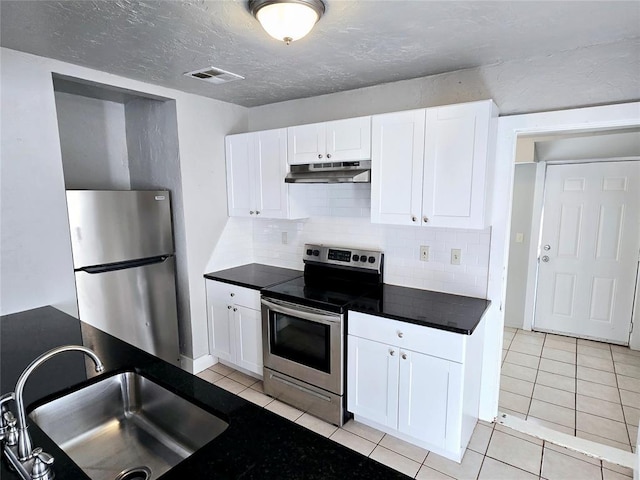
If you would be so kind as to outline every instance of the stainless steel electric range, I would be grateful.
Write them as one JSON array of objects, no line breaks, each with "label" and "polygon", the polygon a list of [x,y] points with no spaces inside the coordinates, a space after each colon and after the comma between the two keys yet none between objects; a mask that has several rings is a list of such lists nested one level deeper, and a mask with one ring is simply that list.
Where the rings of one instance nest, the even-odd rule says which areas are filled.
[{"label": "stainless steel electric range", "polygon": [[382,284],[384,254],[377,251],[307,244],[304,250],[304,276],[262,290],[263,353],[264,359],[264,389],[267,394],[339,426],[346,420],[345,351],[347,305],[364,295],[370,293]]}]

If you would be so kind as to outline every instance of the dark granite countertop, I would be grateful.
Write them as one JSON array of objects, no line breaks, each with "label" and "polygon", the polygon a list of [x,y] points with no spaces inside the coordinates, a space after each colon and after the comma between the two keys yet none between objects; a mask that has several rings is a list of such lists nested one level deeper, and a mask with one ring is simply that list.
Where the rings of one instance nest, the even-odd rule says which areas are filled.
[{"label": "dark granite countertop", "polygon": [[349,305],[348,310],[356,311],[461,334],[472,334],[491,302],[487,300],[438,292],[385,284],[376,291],[362,297]]},{"label": "dark granite countertop", "polygon": [[[228,422],[229,426],[222,434],[162,476],[162,480],[207,479],[399,479],[408,477],[247,401],[75,319],[51,307],[45,307],[24,312],[0,317],[0,393],[13,391],[18,375],[37,356],[52,348],[67,344],[78,344],[93,349],[101,358],[106,368],[104,376],[125,370],[134,370]],[[26,383],[24,398],[29,412],[46,396],[56,397],[73,390],[78,384],[96,376],[91,363],[80,352],[68,352],[52,358],[35,371]],[[28,423],[35,444],[54,456],[56,480],[77,480],[89,478],[33,422]],[[7,480],[18,477],[2,461],[0,477]]]},{"label": "dark granite countertop", "polygon": [[303,275],[302,271],[254,263],[241,266],[205,274],[204,278],[219,281],[258,290],[299,277]]}]

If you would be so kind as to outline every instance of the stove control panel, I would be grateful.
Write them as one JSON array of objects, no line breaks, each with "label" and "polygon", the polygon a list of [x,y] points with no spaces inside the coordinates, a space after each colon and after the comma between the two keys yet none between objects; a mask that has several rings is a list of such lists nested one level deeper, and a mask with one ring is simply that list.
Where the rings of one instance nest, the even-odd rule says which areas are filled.
[{"label": "stove control panel", "polygon": [[304,250],[303,261],[306,263],[315,263],[346,266],[355,268],[380,271],[382,267],[383,255],[382,251],[370,250],[365,250],[350,248],[329,246],[312,244],[306,244]]}]

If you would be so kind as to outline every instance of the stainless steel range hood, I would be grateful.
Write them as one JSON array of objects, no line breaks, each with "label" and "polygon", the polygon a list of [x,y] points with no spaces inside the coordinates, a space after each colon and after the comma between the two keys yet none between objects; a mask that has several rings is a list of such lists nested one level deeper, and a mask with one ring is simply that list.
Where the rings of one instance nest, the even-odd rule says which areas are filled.
[{"label": "stainless steel range hood", "polygon": [[298,165],[292,165],[291,170],[284,179],[286,183],[371,183],[371,160],[366,161],[334,162],[319,163]]}]

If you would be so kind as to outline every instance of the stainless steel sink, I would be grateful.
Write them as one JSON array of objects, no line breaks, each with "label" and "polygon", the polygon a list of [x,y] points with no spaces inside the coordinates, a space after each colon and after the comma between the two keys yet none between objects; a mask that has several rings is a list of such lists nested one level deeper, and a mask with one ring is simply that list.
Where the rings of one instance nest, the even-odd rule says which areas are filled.
[{"label": "stainless steel sink", "polygon": [[91,478],[97,480],[140,480],[155,479],[223,432],[229,426],[226,422],[148,379],[133,372],[125,372],[105,379],[52,401],[35,409],[29,417],[69,455],[84,471]]}]

